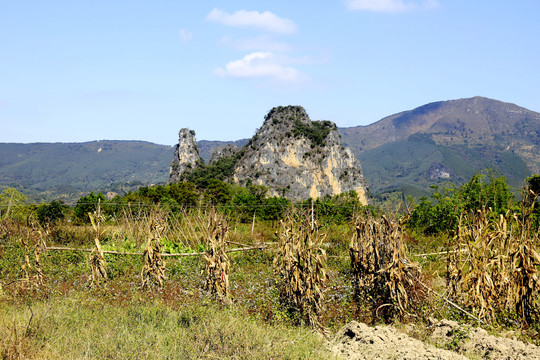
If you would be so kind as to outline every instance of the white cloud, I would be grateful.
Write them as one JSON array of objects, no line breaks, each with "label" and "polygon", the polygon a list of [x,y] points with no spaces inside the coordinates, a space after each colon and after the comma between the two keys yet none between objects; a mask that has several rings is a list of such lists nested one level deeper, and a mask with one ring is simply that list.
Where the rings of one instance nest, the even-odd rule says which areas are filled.
[{"label": "white cloud", "polygon": [[296,24],[292,21],[288,19],[280,17],[268,11],[263,12],[242,10],[237,11],[233,13],[229,13],[223,10],[215,8],[207,15],[206,20],[221,23],[228,26],[237,27],[252,27],[261,28],[271,32],[282,33],[292,33],[296,32],[297,28]]},{"label": "white cloud", "polygon": [[299,71],[282,63],[279,58],[270,52],[253,52],[243,57],[242,59],[229,62],[225,67],[225,69],[219,68],[214,70],[214,73],[219,76],[222,76],[238,78],[271,78],[269,79],[289,82],[299,80],[302,76]]},{"label": "white cloud", "polygon": [[182,42],[186,43],[192,40],[192,33],[186,30],[182,29],[178,31],[180,32],[179,33],[181,40],[182,38]]},{"label": "white cloud", "polygon": [[361,10],[377,12],[403,12],[421,8],[434,8],[438,6],[438,0],[427,0],[421,3],[415,2],[406,2],[403,0],[347,0],[347,5],[349,9],[354,10]]}]

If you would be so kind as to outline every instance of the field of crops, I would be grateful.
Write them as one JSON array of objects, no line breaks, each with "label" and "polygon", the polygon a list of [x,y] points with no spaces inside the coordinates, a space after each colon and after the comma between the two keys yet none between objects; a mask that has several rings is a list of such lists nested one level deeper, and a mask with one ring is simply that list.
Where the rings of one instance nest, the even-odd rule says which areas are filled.
[{"label": "field of crops", "polygon": [[[348,221],[336,223],[320,221],[312,209],[291,207],[280,221],[241,220],[214,207],[191,209],[173,214],[157,206],[137,213],[125,211],[123,217],[113,219],[102,216],[99,207],[89,215],[90,223],[77,225],[67,221],[44,227],[35,221],[3,217],[0,230],[0,358],[331,358],[327,341],[343,326],[354,320],[370,324],[416,324],[414,335],[424,341],[431,318],[449,319],[484,327],[496,332],[509,331],[526,342],[538,343],[539,279],[538,235],[525,218],[511,213],[495,215],[487,209],[462,214],[455,234],[429,237],[406,230],[408,217],[384,215],[368,209],[359,209]],[[451,348],[452,342],[439,346]]]}]

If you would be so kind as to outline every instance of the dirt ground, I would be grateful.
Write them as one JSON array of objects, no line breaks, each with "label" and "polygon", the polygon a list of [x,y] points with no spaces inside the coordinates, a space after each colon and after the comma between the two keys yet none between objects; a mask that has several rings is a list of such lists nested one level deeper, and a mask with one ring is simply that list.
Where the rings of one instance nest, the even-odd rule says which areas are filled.
[{"label": "dirt ground", "polygon": [[[540,360],[540,347],[513,339],[489,335],[484,329],[462,326],[453,321],[432,319],[428,327],[425,342],[414,338],[390,326],[379,326],[371,327],[362,323],[352,322],[340,329],[332,341],[332,352],[339,358],[354,360],[391,359],[431,359],[435,360],[468,359],[523,359]],[[410,325],[409,330],[415,327]]]}]

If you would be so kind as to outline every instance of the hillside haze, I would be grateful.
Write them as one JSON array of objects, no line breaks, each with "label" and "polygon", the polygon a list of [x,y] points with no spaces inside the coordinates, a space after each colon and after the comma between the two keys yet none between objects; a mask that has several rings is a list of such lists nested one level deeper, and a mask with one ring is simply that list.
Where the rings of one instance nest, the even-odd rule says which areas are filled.
[{"label": "hillside haze", "polygon": [[540,143],[540,114],[512,104],[481,97],[431,103],[414,109],[389,116],[371,125],[339,129],[344,142],[351,148],[364,166],[365,175],[373,192],[380,192],[403,189],[411,195],[425,193],[430,184],[446,181],[459,182],[465,181],[478,170],[489,168],[507,177],[512,186],[519,187],[523,180],[532,173],[539,173],[540,167],[539,147]]}]

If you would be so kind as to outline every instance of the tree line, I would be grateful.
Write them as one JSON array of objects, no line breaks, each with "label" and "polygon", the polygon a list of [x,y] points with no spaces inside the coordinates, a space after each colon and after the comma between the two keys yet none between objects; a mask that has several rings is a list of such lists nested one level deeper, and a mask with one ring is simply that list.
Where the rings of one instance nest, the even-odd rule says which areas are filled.
[{"label": "tree line", "polygon": [[[101,192],[89,194],[80,198],[74,206],[67,206],[60,199],[38,205],[28,205],[26,196],[13,188],[4,189],[0,194],[0,220],[9,216],[22,219],[31,215],[44,225],[67,219],[82,225],[89,222],[88,214],[97,210],[98,202],[105,217],[117,218],[127,211],[136,212],[152,206],[159,206],[179,215],[184,209],[205,206],[215,206],[223,208],[225,212],[242,222],[250,222],[254,215],[260,220],[280,220],[292,205],[307,207],[313,207],[315,216],[323,223],[343,223],[351,220],[355,212],[365,207],[359,202],[357,194],[353,191],[337,195],[295,202],[283,197],[269,195],[269,189],[263,186],[249,183],[245,186],[230,184],[220,179],[206,179],[198,183],[183,181],[170,184],[143,187],[108,200]],[[490,171],[475,174],[465,183],[460,186],[450,183],[440,186],[432,185],[433,192],[430,197],[423,197],[416,201],[410,198],[404,201],[409,203],[408,210],[398,216],[408,216],[407,227],[415,232],[428,235],[455,231],[462,213],[487,209],[493,217],[507,212],[518,213],[526,211],[536,229],[540,223],[540,212],[537,205],[537,198],[540,193],[540,175],[534,175],[526,179],[521,200],[515,197],[505,177],[496,175]],[[380,212],[382,207],[370,205],[368,209],[373,212]]]}]

